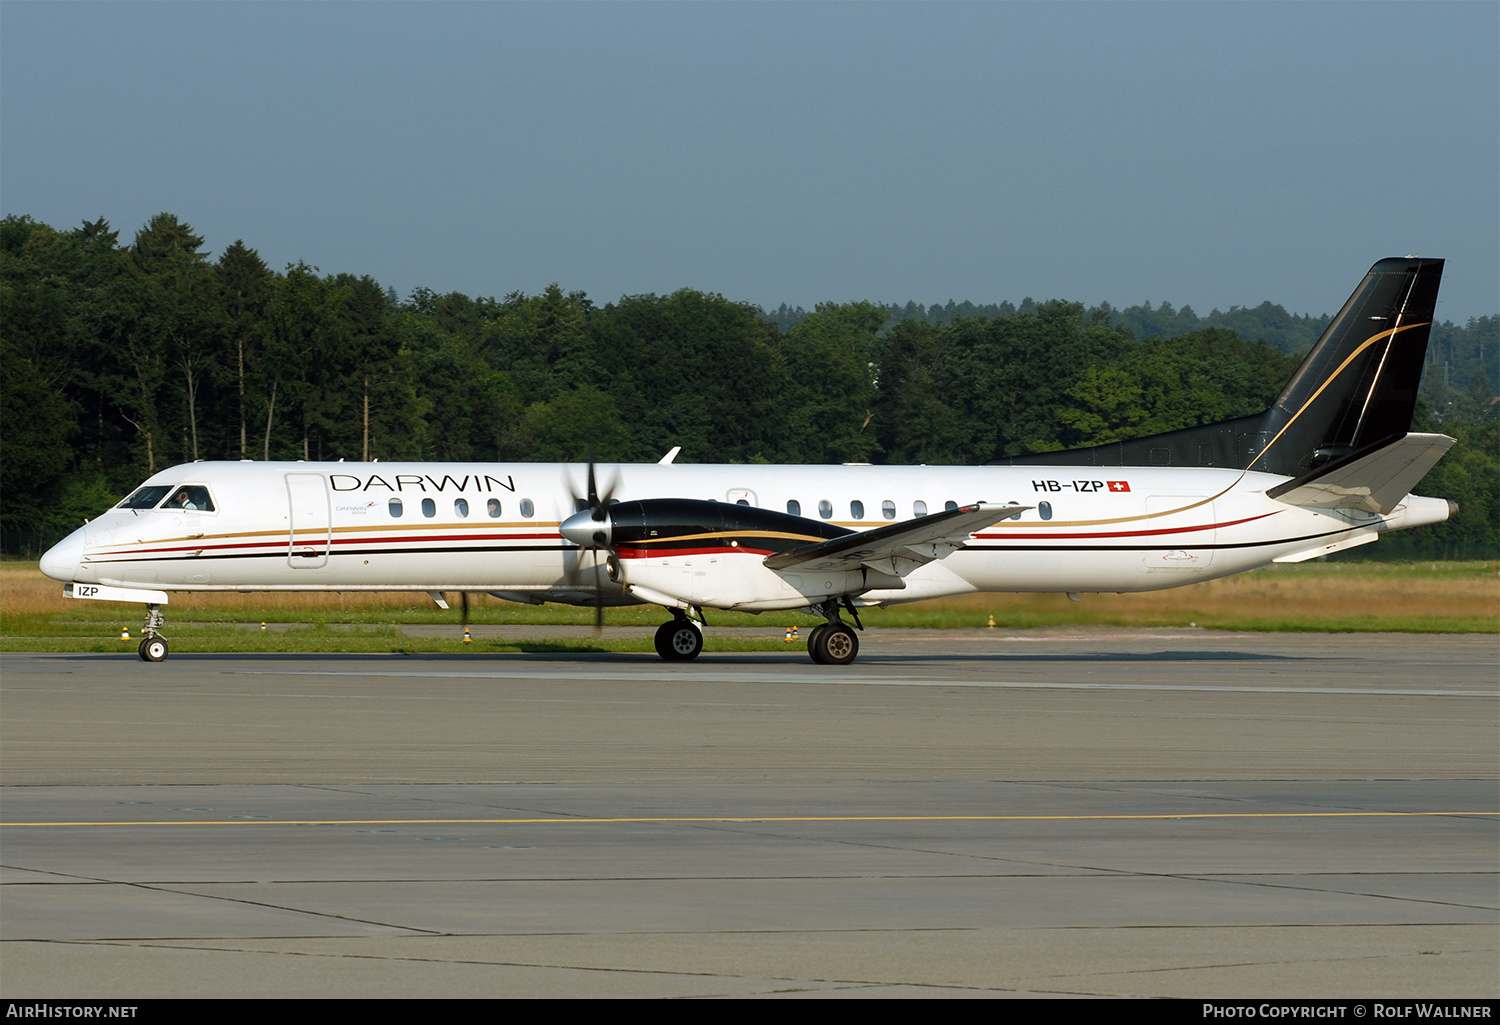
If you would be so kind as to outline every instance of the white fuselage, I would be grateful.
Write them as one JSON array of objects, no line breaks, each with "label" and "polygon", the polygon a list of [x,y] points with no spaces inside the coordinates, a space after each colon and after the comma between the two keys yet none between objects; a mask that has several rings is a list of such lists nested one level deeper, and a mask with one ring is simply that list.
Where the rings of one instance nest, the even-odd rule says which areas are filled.
[{"label": "white fuselage", "polygon": [[[41,569],[58,580],[161,591],[360,590],[490,591],[521,599],[583,601],[596,584],[592,554],[560,536],[559,525],[586,490],[586,467],[578,464],[199,462],[163,470],[145,484],[207,487],[214,510],[116,508],[96,518],[46,554]],[[1176,586],[1370,540],[1380,531],[1447,519],[1447,503],[1412,496],[1388,515],[1297,507],[1265,496],[1282,476],[1228,469],[1155,468],[830,466],[629,464],[598,466],[599,481],[619,500],[683,498],[747,504],[864,530],[945,508],[945,503],[1004,503],[1033,507],[977,532],[960,551],[911,572],[901,590],[867,590],[861,602],[907,601],[978,591],[1141,591]],[[760,561],[764,556],[747,553],[717,557]],[[736,607],[733,601],[704,601],[718,607]]]}]

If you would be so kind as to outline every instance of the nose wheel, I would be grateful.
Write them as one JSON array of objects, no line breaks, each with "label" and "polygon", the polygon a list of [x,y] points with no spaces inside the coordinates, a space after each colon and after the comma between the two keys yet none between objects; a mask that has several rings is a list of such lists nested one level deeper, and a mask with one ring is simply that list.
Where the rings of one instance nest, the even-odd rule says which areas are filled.
[{"label": "nose wheel", "polygon": [[169,653],[168,641],[157,632],[165,623],[164,617],[159,604],[147,604],[145,622],[143,630],[145,636],[138,648],[139,657],[144,661],[155,662],[165,661]]},{"label": "nose wheel", "polygon": [[688,661],[697,657],[703,649],[703,638],[700,629],[686,618],[679,618],[664,624],[657,629],[655,636],[655,647],[658,654],[666,661]]}]

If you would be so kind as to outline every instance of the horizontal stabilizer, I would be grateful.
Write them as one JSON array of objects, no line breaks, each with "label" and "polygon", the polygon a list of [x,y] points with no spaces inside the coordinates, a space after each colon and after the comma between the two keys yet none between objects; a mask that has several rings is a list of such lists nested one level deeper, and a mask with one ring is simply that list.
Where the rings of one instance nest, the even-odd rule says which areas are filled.
[{"label": "horizontal stabilizer", "polygon": [[805,545],[767,557],[763,563],[772,570],[796,568],[809,571],[848,570],[861,565],[900,577],[921,565],[943,558],[960,548],[975,531],[1034,507],[977,503],[915,519]]},{"label": "horizontal stabilizer", "polygon": [[1356,509],[1384,515],[1391,513],[1456,441],[1442,434],[1412,434],[1377,444],[1313,472],[1269,489],[1267,496],[1292,505],[1332,509]]}]

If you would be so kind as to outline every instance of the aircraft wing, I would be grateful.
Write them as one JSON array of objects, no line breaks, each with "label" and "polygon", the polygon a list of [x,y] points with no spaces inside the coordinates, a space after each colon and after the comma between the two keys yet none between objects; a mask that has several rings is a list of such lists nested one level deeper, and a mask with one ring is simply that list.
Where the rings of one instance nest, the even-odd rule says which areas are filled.
[{"label": "aircraft wing", "polygon": [[1379,443],[1303,476],[1268,489],[1267,496],[1289,504],[1318,508],[1360,509],[1371,513],[1388,514],[1400,503],[1456,441],[1446,435],[1409,433],[1394,440]]},{"label": "aircraft wing", "polygon": [[891,524],[806,545],[767,557],[763,563],[772,570],[794,569],[815,572],[827,570],[850,570],[862,565],[883,574],[901,578],[922,565],[945,557],[960,548],[975,531],[1033,507],[1012,505],[1005,506],[978,503],[904,522]]}]

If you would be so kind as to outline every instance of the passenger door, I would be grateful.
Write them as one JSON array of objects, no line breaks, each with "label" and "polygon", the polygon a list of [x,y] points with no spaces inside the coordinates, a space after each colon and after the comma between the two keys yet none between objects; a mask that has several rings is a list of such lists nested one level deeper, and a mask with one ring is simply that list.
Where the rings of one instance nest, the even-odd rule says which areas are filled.
[{"label": "passenger door", "polygon": [[321,474],[310,473],[288,473],[285,477],[289,501],[289,537],[288,564],[293,569],[313,569],[326,567],[331,543],[331,507],[326,482]]}]

